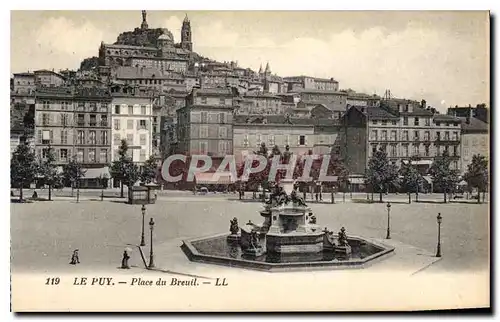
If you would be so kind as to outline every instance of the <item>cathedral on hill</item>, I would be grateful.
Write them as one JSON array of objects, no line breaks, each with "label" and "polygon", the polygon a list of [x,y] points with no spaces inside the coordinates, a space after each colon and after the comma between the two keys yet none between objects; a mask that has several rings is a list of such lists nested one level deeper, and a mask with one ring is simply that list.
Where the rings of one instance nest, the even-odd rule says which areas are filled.
[{"label": "cathedral on hill", "polygon": [[181,42],[176,44],[172,32],[165,28],[158,28],[150,29],[147,20],[147,13],[144,9],[142,12],[142,22],[140,26],[131,31],[121,33],[114,44],[106,44],[102,41],[99,51],[99,65],[109,67],[127,66],[156,68],[162,71],[169,71],[185,73],[188,67],[189,62],[193,55],[192,35],[190,21],[187,14],[183,22],[181,32]]}]

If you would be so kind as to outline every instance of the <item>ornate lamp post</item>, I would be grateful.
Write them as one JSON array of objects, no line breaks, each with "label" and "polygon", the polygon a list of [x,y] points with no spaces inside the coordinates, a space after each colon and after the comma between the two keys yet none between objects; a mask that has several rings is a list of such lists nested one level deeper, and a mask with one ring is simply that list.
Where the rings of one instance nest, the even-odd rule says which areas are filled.
[{"label": "ornate lamp post", "polygon": [[141,239],[140,246],[145,246],[145,236],[144,232],[145,220],[145,216],[146,208],[144,204],[143,204],[141,208],[142,216],[142,228]]},{"label": "ornate lamp post", "polygon": [[148,268],[150,268],[150,269],[155,267],[154,263],[153,248],[153,234],[154,224],[155,224],[152,217],[150,219],[149,226],[150,224],[151,236],[150,253],[150,260]]},{"label": "ornate lamp post", "polygon": [[438,229],[438,237],[437,250],[436,257],[441,257],[441,251],[440,234],[440,229],[442,221],[442,217],[440,213],[439,212],[437,217]]},{"label": "ornate lamp post", "polygon": [[390,232],[390,211],[391,205],[389,201],[387,204],[387,232],[386,239],[391,239]]}]

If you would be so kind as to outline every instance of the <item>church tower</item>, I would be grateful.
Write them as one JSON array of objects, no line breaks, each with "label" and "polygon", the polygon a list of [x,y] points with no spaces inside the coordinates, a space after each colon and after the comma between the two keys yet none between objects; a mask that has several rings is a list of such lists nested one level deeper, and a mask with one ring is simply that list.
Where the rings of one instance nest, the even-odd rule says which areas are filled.
[{"label": "church tower", "polygon": [[141,29],[148,29],[148,25],[146,20],[146,16],[147,16],[146,10],[142,10],[142,18]]},{"label": "church tower", "polygon": [[181,48],[186,49],[184,50],[192,51],[192,37],[191,30],[190,21],[187,15],[186,13],[186,15],[183,22],[181,32]]}]

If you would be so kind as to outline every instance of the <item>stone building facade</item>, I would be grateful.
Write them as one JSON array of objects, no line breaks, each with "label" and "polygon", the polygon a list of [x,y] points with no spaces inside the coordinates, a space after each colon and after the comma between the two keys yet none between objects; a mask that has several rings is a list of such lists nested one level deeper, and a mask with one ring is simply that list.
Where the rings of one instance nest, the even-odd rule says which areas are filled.
[{"label": "stone building facade", "polygon": [[461,175],[467,172],[468,165],[472,162],[472,157],[478,154],[490,159],[490,140],[488,123],[482,121],[482,120],[472,117],[461,117],[462,124],[461,131],[461,143],[460,147],[461,151],[460,169]]},{"label": "stone building facade", "polygon": [[177,110],[178,121],[177,121],[179,152],[190,155],[199,154],[204,154],[209,155],[215,158],[223,158],[225,155],[233,153],[233,113],[234,107],[233,102],[234,92],[230,89],[202,89],[194,88],[190,94],[186,97],[186,106]]}]

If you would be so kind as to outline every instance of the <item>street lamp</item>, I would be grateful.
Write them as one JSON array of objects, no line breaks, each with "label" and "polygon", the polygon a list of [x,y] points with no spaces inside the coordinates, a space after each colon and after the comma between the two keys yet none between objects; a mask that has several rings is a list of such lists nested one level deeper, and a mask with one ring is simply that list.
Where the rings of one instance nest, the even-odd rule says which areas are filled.
[{"label": "street lamp", "polygon": [[142,228],[141,239],[140,246],[145,246],[145,236],[144,232],[145,220],[145,216],[146,208],[144,204],[143,204],[141,208],[142,216]]},{"label": "street lamp", "polygon": [[150,224],[151,236],[150,253],[150,260],[148,268],[150,269],[155,267],[154,263],[153,250],[153,234],[154,224],[155,224],[152,217],[150,219],[149,226]]},{"label": "street lamp", "polygon": [[387,204],[387,232],[386,239],[391,239],[390,232],[390,211],[391,205],[389,201]]},{"label": "street lamp", "polygon": [[441,250],[440,233],[440,229],[442,221],[442,217],[440,213],[439,212],[437,217],[438,229],[438,237],[437,250],[436,257],[441,257]]}]

